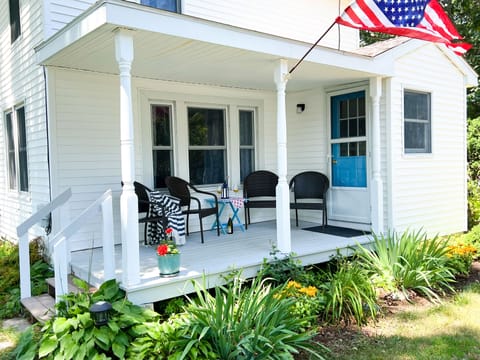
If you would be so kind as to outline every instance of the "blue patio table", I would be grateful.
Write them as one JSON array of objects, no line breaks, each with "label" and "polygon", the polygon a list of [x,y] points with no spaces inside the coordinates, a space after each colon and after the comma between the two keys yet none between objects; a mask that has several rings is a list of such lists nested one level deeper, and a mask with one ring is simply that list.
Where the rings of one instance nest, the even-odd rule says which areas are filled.
[{"label": "blue patio table", "polygon": [[[222,215],[227,205],[228,203],[229,207],[227,207],[232,211],[232,216],[233,226],[240,228],[243,233],[245,230],[244,226],[238,215],[238,211],[243,207],[244,199],[240,197],[230,197],[228,198],[219,198],[218,200],[219,212],[218,216],[220,223],[220,227],[223,234],[226,234],[227,223],[223,223],[221,220]],[[206,201],[210,206],[214,207],[214,199],[210,198],[206,199]],[[215,229],[217,225],[217,220],[215,219],[211,227],[211,230]]]}]

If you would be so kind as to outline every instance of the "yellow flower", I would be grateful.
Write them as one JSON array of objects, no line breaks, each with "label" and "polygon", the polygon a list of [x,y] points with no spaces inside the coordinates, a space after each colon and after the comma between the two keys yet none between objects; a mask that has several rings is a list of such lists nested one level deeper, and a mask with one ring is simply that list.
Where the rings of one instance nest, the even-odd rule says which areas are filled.
[{"label": "yellow flower", "polygon": [[316,287],[312,286],[307,286],[309,287],[304,287],[300,289],[299,288],[299,292],[303,293],[308,296],[313,297],[317,295],[318,289]]},{"label": "yellow flower", "polygon": [[287,285],[287,289],[293,288],[300,289],[302,286],[298,282],[294,281],[289,281]]}]

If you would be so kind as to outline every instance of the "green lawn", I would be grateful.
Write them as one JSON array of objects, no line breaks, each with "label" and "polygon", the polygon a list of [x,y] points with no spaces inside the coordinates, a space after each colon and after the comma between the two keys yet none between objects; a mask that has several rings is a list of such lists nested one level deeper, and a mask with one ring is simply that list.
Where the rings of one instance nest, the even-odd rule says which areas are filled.
[{"label": "green lawn", "polygon": [[368,334],[358,333],[349,339],[340,341],[332,346],[332,359],[376,360],[374,359],[403,360],[413,359],[436,360],[470,360],[480,359],[480,283],[476,282],[452,299],[440,305],[424,306],[426,305],[409,306],[406,310],[380,319],[377,324],[368,328]]}]

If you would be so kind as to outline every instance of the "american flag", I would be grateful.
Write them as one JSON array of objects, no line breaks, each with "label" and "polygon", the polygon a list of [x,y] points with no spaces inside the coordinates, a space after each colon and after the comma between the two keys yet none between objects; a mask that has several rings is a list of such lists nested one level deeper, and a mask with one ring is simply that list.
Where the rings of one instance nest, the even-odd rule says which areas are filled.
[{"label": "american flag", "polygon": [[359,29],[385,33],[420,39],[428,41],[444,43],[457,54],[464,54],[467,50],[471,48],[470,44],[454,41],[462,38],[446,14],[437,0],[355,0],[352,4],[347,7],[341,16],[336,19],[336,23]]}]

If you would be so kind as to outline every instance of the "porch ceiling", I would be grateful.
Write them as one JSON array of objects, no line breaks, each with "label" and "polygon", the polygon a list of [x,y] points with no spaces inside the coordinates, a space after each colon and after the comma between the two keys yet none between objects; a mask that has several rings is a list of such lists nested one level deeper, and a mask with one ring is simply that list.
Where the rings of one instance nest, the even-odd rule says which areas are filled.
[{"label": "porch ceiling", "polygon": [[[39,63],[43,65],[114,74],[119,73],[115,55],[115,30],[119,28],[131,28],[134,41],[134,60],[132,66],[132,76],[147,78],[233,87],[274,90],[273,70],[277,60],[281,58],[288,59],[290,69],[311,45],[281,38],[181,15],[150,8],[136,4],[114,0],[99,2],[36,49]],[[393,71],[387,62],[382,62],[374,58],[325,48],[317,47],[294,73],[287,86],[287,91],[299,91],[317,87],[361,81],[373,76],[389,76]]]}]

